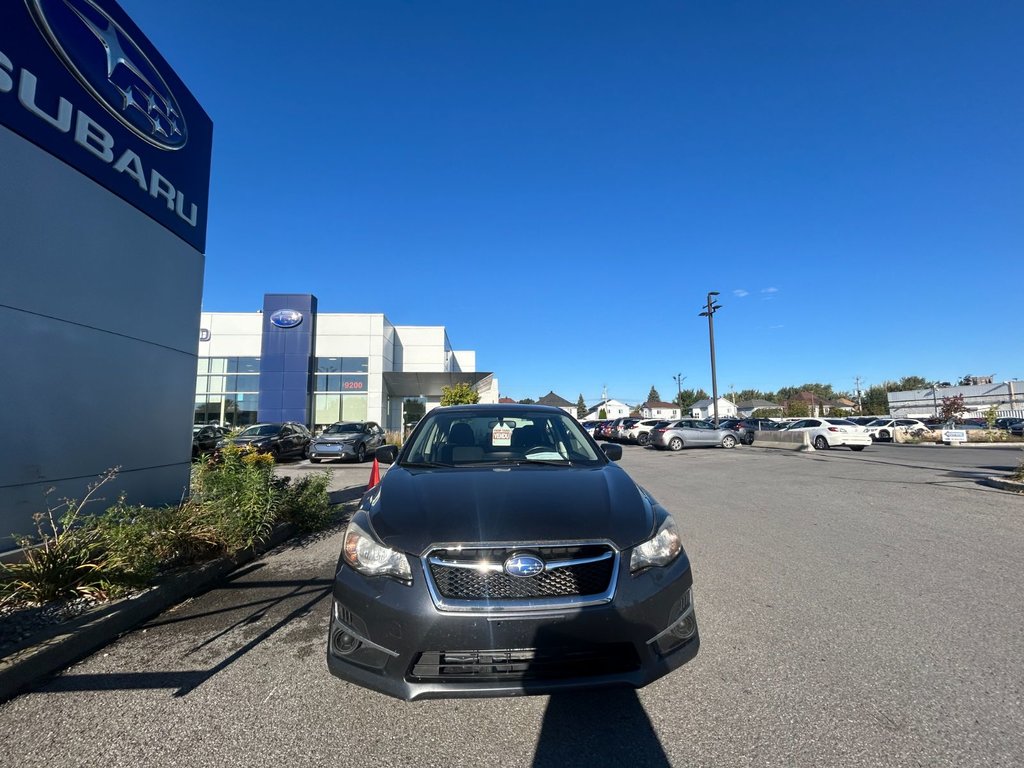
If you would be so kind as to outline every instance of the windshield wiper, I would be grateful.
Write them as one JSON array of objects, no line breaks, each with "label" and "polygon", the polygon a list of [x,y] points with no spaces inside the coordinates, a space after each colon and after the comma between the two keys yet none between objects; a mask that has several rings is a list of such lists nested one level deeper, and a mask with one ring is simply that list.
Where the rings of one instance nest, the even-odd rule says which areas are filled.
[{"label": "windshield wiper", "polygon": [[573,466],[573,462],[568,459],[547,459],[519,458],[508,457],[497,459],[492,462],[485,463],[496,465],[512,465],[516,466],[525,465],[542,465],[563,467],[566,466]]},{"label": "windshield wiper", "polygon": [[421,462],[402,462],[399,466],[407,468],[450,468],[454,466],[453,464],[438,462],[425,461]]}]

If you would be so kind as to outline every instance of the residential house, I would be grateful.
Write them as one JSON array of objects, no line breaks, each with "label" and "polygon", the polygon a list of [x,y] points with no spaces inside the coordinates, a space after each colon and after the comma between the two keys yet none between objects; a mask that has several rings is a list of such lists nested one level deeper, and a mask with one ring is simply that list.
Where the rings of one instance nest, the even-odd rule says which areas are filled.
[{"label": "residential house", "polygon": [[[714,401],[709,398],[694,402],[690,407],[690,414],[692,418],[707,419],[714,417]],[[720,397],[718,400],[718,415],[719,419],[732,418],[736,417],[738,413],[737,406],[726,398]]]},{"label": "residential house", "polygon": [[644,419],[650,419],[657,418],[669,420],[677,420],[682,418],[680,407],[676,404],[659,401],[649,401],[644,403],[638,408],[639,416]]},{"label": "residential house", "polygon": [[563,398],[551,391],[549,393],[538,400],[538,404],[557,407],[562,409],[567,413],[575,418],[577,410],[575,404]]},{"label": "residential house", "polygon": [[769,409],[782,410],[782,405],[761,399],[755,399],[737,403],[737,411],[739,416],[743,418],[749,418],[753,416],[755,411]]},{"label": "residential house", "polygon": [[629,416],[631,412],[630,406],[613,399],[606,399],[589,408],[582,421],[594,421],[600,418],[600,414],[603,408],[605,414],[605,418],[610,419]]}]

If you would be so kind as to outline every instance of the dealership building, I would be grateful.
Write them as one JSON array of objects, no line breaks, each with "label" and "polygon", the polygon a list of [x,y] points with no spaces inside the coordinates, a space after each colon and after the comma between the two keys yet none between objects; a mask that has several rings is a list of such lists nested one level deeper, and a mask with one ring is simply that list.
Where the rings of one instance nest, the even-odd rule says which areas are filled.
[{"label": "dealership building", "polygon": [[311,294],[265,294],[261,311],[238,313],[202,312],[200,324],[194,422],[240,426],[261,422],[296,421],[316,429],[341,420],[369,420],[396,431],[439,404],[443,387],[463,383],[476,389],[482,402],[498,402],[498,382],[492,373],[476,371],[476,352],[453,349],[444,326],[406,326],[393,324],[384,314],[328,313],[318,311],[317,298]]}]

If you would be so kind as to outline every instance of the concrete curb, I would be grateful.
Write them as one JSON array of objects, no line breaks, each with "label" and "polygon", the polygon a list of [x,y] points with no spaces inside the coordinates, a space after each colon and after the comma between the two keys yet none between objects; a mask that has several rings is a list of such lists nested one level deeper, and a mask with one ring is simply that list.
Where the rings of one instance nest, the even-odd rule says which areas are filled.
[{"label": "concrete curb", "polygon": [[1024,493],[1024,483],[1004,479],[995,477],[982,478],[981,482],[986,485],[992,487],[1002,490],[1019,493]]},{"label": "concrete curb", "polygon": [[189,597],[205,591],[229,573],[293,537],[299,531],[294,524],[283,524],[276,527],[265,542],[257,547],[161,578],[152,588],[138,595],[96,606],[75,619],[49,628],[28,640],[29,644],[15,650],[0,660],[0,701],[5,701],[35,682],[63,669],[108,644],[121,634]]}]

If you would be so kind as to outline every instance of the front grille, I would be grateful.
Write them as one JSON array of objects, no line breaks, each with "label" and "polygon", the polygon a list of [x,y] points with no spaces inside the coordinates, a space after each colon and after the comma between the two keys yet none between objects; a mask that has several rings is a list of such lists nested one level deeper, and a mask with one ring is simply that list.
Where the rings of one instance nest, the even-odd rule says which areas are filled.
[{"label": "front grille", "polygon": [[[609,590],[614,574],[616,558],[608,545],[578,545],[580,546],[481,549],[435,550],[428,559],[429,571],[439,595],[446,600],[469,601],[503,601],[554,598],[571,598],[601,595]],[[530,554],[538,556],[548,564],[547,569],[533,577],[512,577],[503,570],[503,563],[514,554]],[[551,566],[562,562],[570,563],[559,567]],[[579,563],[593,558],[604,558],[595,561]]]},{"label": "front grille", "polygon": [[410,681],[479,682],[507,680],[551,680],[625,673],[639,669],[639,658],[631,644],[605,644],[579,647],[508,649],[464,651],[429,651],[419,654],[406,676]]}]

